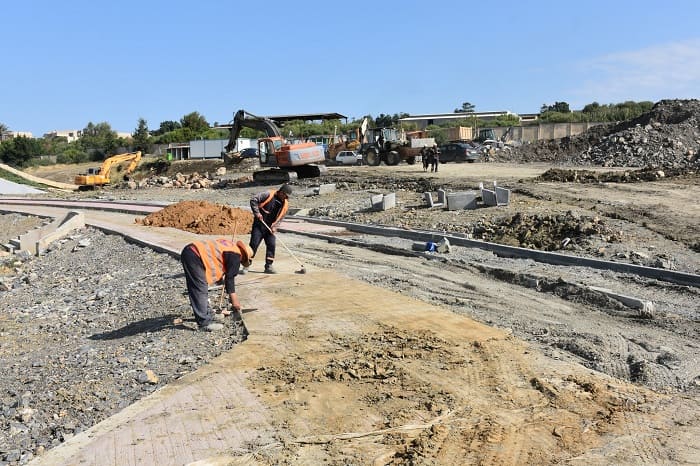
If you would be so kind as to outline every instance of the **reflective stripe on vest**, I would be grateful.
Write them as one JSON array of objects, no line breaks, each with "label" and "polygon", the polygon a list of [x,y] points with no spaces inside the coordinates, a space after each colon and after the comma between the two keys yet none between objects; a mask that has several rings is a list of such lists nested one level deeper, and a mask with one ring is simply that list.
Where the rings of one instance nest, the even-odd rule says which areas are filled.
[{"label": "reflective stripe on vest", "polygon": [[[272,224],[279,222],[284,216],[288,210],[289,203],[287,199],[285,199],[282,204],[282,206],[276,218]],[[259,204],[258,208],[263,208],[267,204],[273,200],[276,190],[270,190],[268,198],[264,201]],[[267,211],[264,212],[268,213]]]},{"label": "reflective stripe on vest", "polygon": [[214,240],[195,242],[192,243],[197,250],[204,266],[207,283],[212,284],[218,281],[223,277],[225,272],[223,260],[223,253],[229,251],[241,255],[240,250],[232,240],[221,238]]}]

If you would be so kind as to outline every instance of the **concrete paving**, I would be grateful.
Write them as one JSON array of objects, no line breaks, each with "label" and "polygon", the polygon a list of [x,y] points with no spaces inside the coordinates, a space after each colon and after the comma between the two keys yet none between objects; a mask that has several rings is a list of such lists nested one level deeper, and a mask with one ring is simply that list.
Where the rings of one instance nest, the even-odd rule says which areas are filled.
[{"label": "concrete paving", "polygon": [[[32,465],[59,465],[92,464],[120,466],[146,464],[186,464],[201,461],[205,464],[226,464],[246,458],[230,454],[234,451],[244,451],[251,444],[274,444],[276,428],[271,425],[266,408],[244,382],[258,367],[259,357],[287,354],[281,333],[292,323],[287,322],[289,313],[268,303],[263,286],[276,292],[287,287],[313,287],[315,273],[323,273],[323,281],[336,292],[347,284],[347,279],[325,271],[311,271],[303,277],[293,274],[297,264],[290,257],[280,254],[276,263],[279,274],[272,276],[255,273],[255,268],[236,283],[244,308],[245,323],[250,335],[246,341],[198,370],[164,387],[120,412],[32,461]],[[173,228],[146,227],[136,224],[134,214],[84,209],[85,223],[105,231],[119,234],[132,241],[178,257],[185,244],[200,236]],[[4,205],[0,204],[0,210],[20,212],[45,217],[60,217],[69,212],[67,208],[50,206]],[[246,303],[256,303],[259,307],[247,310]],[[338,228],[315,225],[316,230]],[[323,309],[322,303],[316,302],[316,308]],[[240,236],[247,242],[245,235]]]},{"label": "concrete paving", "polygon": [[0,195],[11,195],[30,194],[34,194],[43,193],[44,191],[25,185],[16,183],[0,178]]}]

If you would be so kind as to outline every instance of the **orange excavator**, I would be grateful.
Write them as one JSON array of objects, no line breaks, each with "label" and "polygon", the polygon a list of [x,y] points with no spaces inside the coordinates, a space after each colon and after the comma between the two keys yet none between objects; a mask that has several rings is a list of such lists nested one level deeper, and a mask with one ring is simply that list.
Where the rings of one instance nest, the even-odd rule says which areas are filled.
[{"label": "orange excavator", "polygon": [[266,137],[258,139],[258,152],[261,167],[267,169],[254,172],[253,177],[256,182],[286,182],[301,178],[317,177],[327,172],[327,168],[324,164],[325,158],[323,147],[311,142],[291,143],[284,138],[274,121],[268,118],[256,116],[244,110],[238,110],[231,125],[221,126],[230,128],[229,142],[225,147],[226,152],[222,155],[234,156],[238,137],[244,127],[264,132]]},{"label": "orange excavator", "polygon": [[138,165],[141,159],[142,153],[139,151],[135,152],[118,154],[105,159],[99,168],[90,168],[87,173],[77,175],[74,180],[74,184],[78,185],[80,190],[87,190],[106,185],[110,183],[110,173],[113,167],[125,162],[130,162],[125,172],[125,177],[132,173]]}]

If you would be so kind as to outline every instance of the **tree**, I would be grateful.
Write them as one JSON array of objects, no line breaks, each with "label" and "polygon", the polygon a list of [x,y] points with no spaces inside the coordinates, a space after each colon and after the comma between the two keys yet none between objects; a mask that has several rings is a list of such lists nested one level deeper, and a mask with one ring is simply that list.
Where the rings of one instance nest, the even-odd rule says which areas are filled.
[{"label": "tree", "polygon": [[138,121],[138,125],[135,131],[132,135],[134,146],[134,150],[140,151],[144,154],[149,153],[151,146],[152,142],[152,138],[149,133],[147,123],[145,119],[139,117]]},{"label": "tree", "polygon": [[103,160],[107,154],[114,154],[122,141],[119,139],[115,131],[113,131],[108,123],[104,122],[96,124],[89,122],[87,126],[82,130],[82,135],[79,140],[81,147],[86,151],[92,154],[92,160]]},{"label": "tree", "polygon": [[31,138],[27,138],[23,136],[19,136],[12,139],[0,143],[0,160],[9,165],[20,168],[29,165],[32,159],[42,154],[42,147],[38,140]]},{"label": "tree", "polygon": [[550,106],[543,104],[540,110],[540,113],[551,112],[568,113],[572,112],[571,111],[568,103],[564,102],[555,102],[555,104]]},{"label": "tree", "polygon": [[469,102],[463,102],[461,108],[454,109],[454,113],[473,113],[475,110],[475,106]]},{"label": "tree", "polygon": [[9,127],[6,125],[2,123],[0,123],[0,136],[5,133],[9,131]]},{"label": "tree", "polygon": [[209,124],[205,118],[195,111],[188,114],[183,117],[180,121],[182,128],[188,128],[195,133],[203,132],[209,129]]},{"label": "tree", "polygon": [[174,121],[163,121],[160,124],[160,128],[152,133],[155,136],[162,135],[175,130],[181,128],[180,122]]}]

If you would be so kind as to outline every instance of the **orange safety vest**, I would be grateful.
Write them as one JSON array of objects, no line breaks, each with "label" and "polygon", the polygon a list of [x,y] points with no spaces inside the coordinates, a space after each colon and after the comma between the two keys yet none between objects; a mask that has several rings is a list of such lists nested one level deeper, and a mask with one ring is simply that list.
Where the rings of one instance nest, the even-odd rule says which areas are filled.
[{"label": "orange safety vest", "polygon": [[212,284],[222,279],[225,273],[223,258],[223,253],[229,251],[241,255],[240,248],[231,240],[223,238],[219,238],[214,240],[193,242],[192,244],[195,248],[204,265],[206,278],[208,284]]},{"label": "orange safety vest", "polygon": [[[277,217],[273,223],[274,224],[278,223],[286,214],[288,210],[289,204],[287,199],[285,199],[279,213],[278,213]],[[268,198],[257,206],[261,209],[272,200],[276,191],[277,190],[270,190]]]}]

